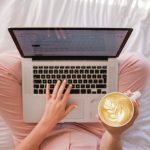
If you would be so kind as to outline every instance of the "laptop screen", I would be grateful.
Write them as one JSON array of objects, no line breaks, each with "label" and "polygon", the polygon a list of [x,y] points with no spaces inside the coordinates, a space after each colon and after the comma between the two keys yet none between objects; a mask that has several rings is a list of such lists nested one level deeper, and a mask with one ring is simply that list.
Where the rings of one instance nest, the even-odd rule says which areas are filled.
[{"label": "laptop screen", "polygon": [[14,40],[17,46],[23,57],[44,56],[90,56],[88,57],[94,56],[99,57],[97,56],[112,57],[116,57],[119,52],[120,51],[121,51],[127,40],[131,31],[131,29],[127,29],[99,28],[11,28],[9,29]]}]

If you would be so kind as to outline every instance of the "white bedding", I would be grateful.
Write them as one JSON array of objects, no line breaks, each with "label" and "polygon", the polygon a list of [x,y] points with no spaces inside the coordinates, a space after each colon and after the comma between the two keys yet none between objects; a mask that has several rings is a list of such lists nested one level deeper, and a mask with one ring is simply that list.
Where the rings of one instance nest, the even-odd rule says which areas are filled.
[{"label": "white bedding", "polygon": [[[11,0],[1,0],[0,3],[0,42],[0,53],[6,51],[11,51],[16,49],[14,44],[11,39],[7,30],[8,27],[25,26],[67,26],[100,27],[130,27],[135,28],[130,39],[124,49],[124,52],[137,52],[150,58],[150,0],[86,0],[43,0],[45,1],[39,0]],[[149,150],[150,148],[150,94],[149,90],[150,86],[148,84],[145,94],[142,99],[141,113],[137,121],[135,126],[128,131],[125,135],[123,140],[124,150]],[[2,120],[0,118],[0,149],[5,150],[9,150],[13,147],[12,142],[9,131]]]}]

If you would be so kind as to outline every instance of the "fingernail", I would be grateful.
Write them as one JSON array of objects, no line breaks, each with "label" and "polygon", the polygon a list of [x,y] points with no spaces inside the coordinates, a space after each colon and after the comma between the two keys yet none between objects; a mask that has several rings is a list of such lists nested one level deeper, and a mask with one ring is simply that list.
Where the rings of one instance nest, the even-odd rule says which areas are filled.
[{"label": "fingernail", "polygon": [[74,108],[78,108],[78,106],[76,105],[74,105]]},{"label": "fingernail", "polygon": [[72,84],[69,84],[70,87],[72,87]]}]

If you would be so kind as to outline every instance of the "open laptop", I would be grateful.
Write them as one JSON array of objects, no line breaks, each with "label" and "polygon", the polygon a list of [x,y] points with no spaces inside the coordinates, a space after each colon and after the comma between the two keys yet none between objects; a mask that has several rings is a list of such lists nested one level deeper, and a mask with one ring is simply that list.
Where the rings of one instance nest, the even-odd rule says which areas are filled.
[{"label": "open laptop", "polygon": [[23,117],[24,121],[30,123],[34,123],[39,121],[43,113],[45,104],[45,93],[46,83],[50,83],[51,88],[50,93],[55,86],[57,79],[62,80],[67,79],[67,82],[73,85],[71,93],[69,100],[69,104],[70,103],[74,102],[78,104],[78,108],[72,111],[67,117],[62,120],[62,122],[95,122],[96,120],[95,116],[97,112],[97,109],[99,101],[104,94],[118,90],[118,65],[117,58],[122,50],[128,39],[132,31],[132,28],[9,28],[10,33],[22,57],[22,85],[23,107]]}]

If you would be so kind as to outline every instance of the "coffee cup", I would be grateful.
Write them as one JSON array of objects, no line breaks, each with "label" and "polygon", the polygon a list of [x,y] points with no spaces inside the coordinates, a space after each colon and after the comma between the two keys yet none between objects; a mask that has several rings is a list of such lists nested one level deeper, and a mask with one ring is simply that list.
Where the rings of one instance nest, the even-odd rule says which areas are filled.
[{"label": "coffee cup", "polygon": [[141,95],[142,94],[138,91],[135,91],[131,97],[127,96],[127,94],[119,92],[113,92],[105,95],[100,101],[98,105],[98,112],[99,116],[102,121],[103,122],[108,125],[114,127],[120,127],[125,125],[129,123],[131,120],[134,114],[134,109],[133,100],[137,100]]}]

